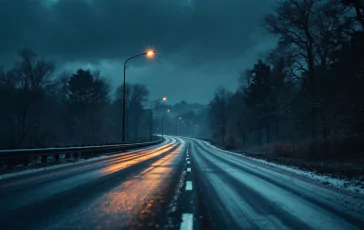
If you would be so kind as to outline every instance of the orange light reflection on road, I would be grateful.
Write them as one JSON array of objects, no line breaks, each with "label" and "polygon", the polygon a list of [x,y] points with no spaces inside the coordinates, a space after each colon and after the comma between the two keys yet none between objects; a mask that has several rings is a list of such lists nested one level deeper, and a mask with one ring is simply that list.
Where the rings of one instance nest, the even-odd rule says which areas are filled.
[{"label": "orange light reflection on road", "polygon": [[161,150],[155,151],[153,153],[149,154],[147,153],[151,151],[152,150],[145,150],[138,153],[140,155],[146,154],[146,155],[129,160],[125,161],[118,162],[114,164],[107,167],[100,172],[104,175],[105,175],[113,173],[125,168],[129,167],[138,163],[152,158],[162,154],[174,148],[176,144],[175,144],[171,146],[166,148],[161,148]]},{"label": "orange light reflection on road", "polygon": [[[165,191],[166,187],[171,185],[170,181],[173,175],[172,171],[174,170],[176,164],[179,164],[181,160],[184,160],[183,156],[179,154],[183,148],[183,143],[182,145],[169,154],[158,160],[136,176],[127,181],[123,182],[122,184],[106,194],[95,202],[96,206],[90,207],[86,212],[92,212],[93,220],[93,226],[98,226],[104,229],[111,229],[115,228],[114,224],[120,222],[119,229],[121,226],[125,227],[135,225],[138,218],[142,218],[146,214],[153,211],[153,205],[160,202],[162,198],[161,192]],[[110,168],[107,173],[120,169],[120,167],[125,167],[120,165],[120,166]],[[163,150],[153,154],[155,156],[163,153],[171,149],[171,147],[167,150]],[[145,160],[152,157],[148,155],[148,157],[142,158]],[[135,217],[132,219],[127,219],[131,217]]]}]

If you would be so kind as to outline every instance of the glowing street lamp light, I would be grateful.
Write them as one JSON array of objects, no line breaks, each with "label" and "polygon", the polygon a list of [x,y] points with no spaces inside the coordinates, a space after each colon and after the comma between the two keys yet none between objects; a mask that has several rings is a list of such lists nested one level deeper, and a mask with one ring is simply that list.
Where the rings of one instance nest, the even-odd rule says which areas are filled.
[{"label": "glowing street lamp light", "polygon": [[152,57],[157,53],[153,50],[148,50],[147,52],[141,53],[133,56],[127,59],[124,63],[124,74],[123,97],[123,119],[122,136],[122,142],[125,143],[125,133],[126,109],[126,65],[128,61],[132,59],[137,57],[146,55],[148,57]]},{"label": "glowing street lamp light", "polygon": [[[163,118],[164,116],[163,117],[165,110],[162,110],[162,137],[163,139],[164,125],[164,120]],[[170,111],[168,108],[167,112],[169,113]]]},{"label": "glowing street lamp light", "polygon": [[156,99],[156,100],[150,102],[150,140],[152,140],[152,131],[153,115],[153,103],[155,103],[161,101],[166,101],[167,99],[167,98],[165,95],[164,97]]},{"label": "glowing street lamp light", "polygon": [[150,50],[146,52],[146,55],[149,57],[155,56],[154,55],[156,52],[152,50]]}]

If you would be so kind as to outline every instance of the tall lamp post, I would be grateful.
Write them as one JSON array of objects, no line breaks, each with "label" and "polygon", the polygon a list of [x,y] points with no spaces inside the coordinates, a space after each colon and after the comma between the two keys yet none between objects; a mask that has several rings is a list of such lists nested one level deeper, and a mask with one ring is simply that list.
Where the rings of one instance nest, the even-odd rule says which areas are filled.
[{"label": "tall lamp post", "polygon": [[[164,110],[162,110],[162,131],[161,129],[162,133],[162,137],[163,139],[164,131],[164,121],[163,117],[164,113]],[[170,111],[168,108],[167,112],[169,113]]]},{"label": "tall lamp post", "polygon": [[182,120],[182,117],[176,117],[176,136],[178,136],[178,131],[179,121]]},{"label": "tall lamp post", "polygon": [[191,137],[191,125],[193,125],[191,120],[190,123],[188,125],[188,136]]},{"label": "tall lamp post", "polygon": [[160,98],[150,102],[150,140],[152,140],[152,131],[153,115],[153,104],[160,101],[166,101],[167,99],[167,97],[162,97],[164,98]]},{"label": "tall lamp post", "polygon": [[123,113],[122,115],[123,119],[122,136],[122,142],[125,143],[126,136],[125,134],[125,130],[126,110],[125,112],[126,108],[126,65],[128,61],[132,59],[140,56],[147,55],[148,57],[152,57],[156,52],[152,50],[149,51],[135,55],[127,59],[124,63],[124,78],[123,83],[124,81],[123,90]]}]

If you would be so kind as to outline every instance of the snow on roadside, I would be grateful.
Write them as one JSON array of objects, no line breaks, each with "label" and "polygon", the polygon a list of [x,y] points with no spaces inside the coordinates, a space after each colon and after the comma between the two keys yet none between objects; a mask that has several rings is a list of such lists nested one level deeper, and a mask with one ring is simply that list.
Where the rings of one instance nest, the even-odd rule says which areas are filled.
[{"label": "snow on roadside", "polygon": [[247,158],[250,160],[266,165],[284,170],[292,173],[312,179],[317,181],[323,184],[329,184],[337,188],[342,189],[362,195],[364,195],[364,187],[359,187],[360,181],[358,180],[351,180],[334,178],[327,175],[321,175],[311,171],[305,171],[296,167],[278,164],[261,159],[259,159],[234,152],[224,150],[220,149],[213,145],[207,142],[205,142],[208,146],[215,149],[215,150],[240,157]]}]

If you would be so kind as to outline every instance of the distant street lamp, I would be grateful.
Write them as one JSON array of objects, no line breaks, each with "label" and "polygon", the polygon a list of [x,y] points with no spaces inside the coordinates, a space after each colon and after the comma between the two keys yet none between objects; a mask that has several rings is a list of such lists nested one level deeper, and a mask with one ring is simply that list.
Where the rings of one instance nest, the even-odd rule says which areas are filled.
[{"label": "distant street lamp", "polygon": [[133,56],[127,59],[124,63],[124,77],[123,94],[123,119],[122,136],[122,142],[125,143],[125,127],[126,111],[126,65],[128,61],[132,59],[140,56],[145,55],[148,57],[153,57],[156,52],[152,50],[149,50],[149,51],[139,54]]},{"label": "distant street lamp", "polygon": [[[163,116],[164,114],[164,110],[162,110],[162,137],[163,139],[164,131],[164,121]],[[167,112],[169,113],[170,111],[168,108]]]},{"label": "distant street lamp", "polygon": [[187,128],[188,128],[188,136],[191,137],[191,125],[193,125],[192,121],[190,121],[190,123]]},{"label": "distant street lamp", "polygon": [[150,102],[150,140],[152,140],[152,130],[153,114],[153,110],[152,112],[153,107],[153,103],[160,101],[166,101],[167,99],[167,97],[162,97],[164,98],[160,98]]},{"label": "distant street lamp", "polygon": [[182,117],[176,117],[176,135],[177,137],[179,132],[178,131],[179,121],[182,120]]}]

